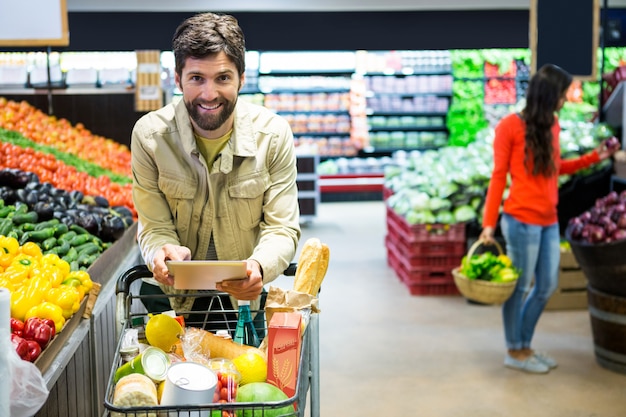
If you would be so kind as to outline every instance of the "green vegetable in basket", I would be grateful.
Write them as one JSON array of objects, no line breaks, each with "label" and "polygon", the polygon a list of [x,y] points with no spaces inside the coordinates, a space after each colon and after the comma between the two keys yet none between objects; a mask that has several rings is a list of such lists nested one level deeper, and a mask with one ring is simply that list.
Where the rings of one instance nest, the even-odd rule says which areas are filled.
[{"label": "green vegetable in basket", "polygon": [[474,254],[465,256],[462,258],[460,270],[459,272],[469,279],[478,279],[495,282],[508,282],[516,280],[520,274],[512,264],[510,258],[504,254],[497,255],[492,252],[485,252],[478,255]]}]

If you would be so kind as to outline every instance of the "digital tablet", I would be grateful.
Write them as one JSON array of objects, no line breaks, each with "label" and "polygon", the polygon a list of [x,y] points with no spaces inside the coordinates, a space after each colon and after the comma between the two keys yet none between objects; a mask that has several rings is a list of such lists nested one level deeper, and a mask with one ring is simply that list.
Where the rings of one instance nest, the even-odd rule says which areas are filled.
[{"label": "digital tablet", "polygon": [[166,261],[170,274],[174,276],[174,289],[207,290],[216,289],[215,283],[227,280],[245,279],[247,275],[246,271],[247,267],[246,261],[213,261],[188,260],[184,261]]}]

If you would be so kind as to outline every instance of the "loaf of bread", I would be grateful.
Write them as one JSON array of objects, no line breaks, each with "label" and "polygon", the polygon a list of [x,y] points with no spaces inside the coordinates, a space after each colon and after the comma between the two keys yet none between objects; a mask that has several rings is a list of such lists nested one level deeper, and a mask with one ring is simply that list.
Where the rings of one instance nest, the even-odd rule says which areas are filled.
[{"label": "loaf of bread", "polygon": [[255,347],[239,344],[230,339],[226,339],[211,332],[199,328],[187,327],[181,344],[176,349],[176,353],[183,356],[189,356],[191,351],[200,353],[205,356],[211,358],[220,358],[233,359],[242,354],[251,351],[258,353],[264,357],[266,356],[263,351]]},{"label": "loaf of bread", "polygon": [[330,252],[329,247],[321,242],[318,238],[309,238],[305,243],[303,247],[299,258],[295,276],[293,290],[309,294],[313,296],[317,296],[328,268]]},{"label": "loaf of bread", "polygon": [[[157,391],[155,383],[148,377],[140,373],[132,373],[121,378],[117,383],[115,387],[113,399],[113,405],[120,408],[131,407],[136,407],[157,406],[158,402]],[[145,417],[156,417],[157,413],[142,413],[141,415]],[[122,413],[112,413],[112,416],[117,417],[122,415]]]}]

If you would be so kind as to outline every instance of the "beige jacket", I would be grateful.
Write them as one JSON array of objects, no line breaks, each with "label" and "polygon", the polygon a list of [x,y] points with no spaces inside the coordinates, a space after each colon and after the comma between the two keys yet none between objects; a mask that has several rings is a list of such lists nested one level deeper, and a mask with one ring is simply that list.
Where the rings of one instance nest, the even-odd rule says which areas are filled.
[{"label": "beige jacket", "polygon": [[[294,257],[301,233],[299,219],[298,193],[296,183],[296,159],[292,132],[287,122],[263,107],[239,100],[236,106],[232,137],[216,160],[210,172],[197,147],[188,113],[181,98],[161,109],[149,113],[140,118],[133,129],[131,144],[134,204],[138,214],[138,242],[145,264],[152,270],[154,253],[166,243],[187,246],[194,260],[206,260],[212,231],[218,260],[237,260],[254,259],[262,266],[264,283],[269,283],[282,274]],[[189,310],[193,302],[191,298],[177,297],[170,300],[175,310]],[[172,293],[173,288],[163,288],[165,293]],[[258,308],[258,301],[251,303],[251,308]]]}]

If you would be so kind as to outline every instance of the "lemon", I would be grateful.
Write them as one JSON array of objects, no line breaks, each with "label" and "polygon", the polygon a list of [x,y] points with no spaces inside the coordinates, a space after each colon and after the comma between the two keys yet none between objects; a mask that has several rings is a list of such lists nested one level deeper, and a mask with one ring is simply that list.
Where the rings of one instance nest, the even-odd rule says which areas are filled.
[{"label": "lemon", "polygon": [[178,342],[179,338],[184,333],[183,329],[177,320],[170,316],[165,314],[157,314],[155,315],[151,315],[146,325],[145,330],[146,339],[150,345],[160,348],[167,353],[171,352],[174,345]]},{"label": "lemon", "polygon": [[255,382],[265,382],[267,377],[267,363],[264,357],[254,352],[247,352],[238,356],[232,360],[237,370],[241,375],[240,385]]}]

